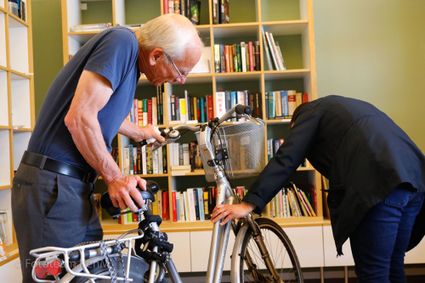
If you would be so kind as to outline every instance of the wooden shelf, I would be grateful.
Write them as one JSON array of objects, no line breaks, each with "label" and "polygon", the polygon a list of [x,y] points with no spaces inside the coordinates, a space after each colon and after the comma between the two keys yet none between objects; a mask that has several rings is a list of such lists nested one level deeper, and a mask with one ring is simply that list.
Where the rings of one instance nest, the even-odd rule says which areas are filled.
[{"label": "wooden shelf", "polygon": [[205,175],[205,171],[203,170],[196,170],[193,172],[182,173],[173,171],[172,169],[171,172],[171,176],[175,177],[186,176],[203,176]]},{"label": "wooden shelf", "polygon": [[216,78],[217,82],[240,81],[257,79],[259,80],[261,77],[261,72],[259,71],[255,71],[251,72],[237,72],[217,73],[213,74]]},{"label": "wooden shelf", "polygon": [[19,252],[17,244],[16,243],[8,246],[6,246],[5,250],[6,254],[6,258],[4,260],[0,261],[0,266],[4,265],[13,260],[19,257]]},{"label": "wooden shelf", "polygon": [[17,79],[32,79],[30,78],[34,75],[31,73],[24,73],[16,70],[10,69],[10,73],[11,73],[12,80]]},{"label": "wooden shelf", "polygon": [[283,124],[289,124],[291,120],[290,118],[283,118],[281,119],[273,119],[265,120],[266,125],[270,125]]},{"label": "wooden shelf", "polygon": [[301,34],[307,31],[308,27],[308,21],[306,20],[295,20],[293,21],[274,21],[262,22],[262,25],[265,30],[273,33],[273,35],[286,35]]},{"label": "wooden shelf", "polygon": [[135,174],[135,176],[138,176],[142,178],[151,178],[164,177],[168,177],[168,174]]},{"label": "wooden shelf", "polygon": [[10,184],[8,185],[0,185],[0,190],[7,190],[12,188],[12,185]]},{"label": "wooden shelf", "polygon": [[321,217],[298,217],[278,218],[273,218],[273,220],[281,226],[284,227],[290,227],[311,226],[318,226],[323,225],[324,221],[323,222],[323,217],[319,216]]},{"label": "wooden shelf", "polygon": [[23,27],[28,27],[28,26],[27,22],[24,21],[15,15],[11,13],[8,13],[9,16],[11,20],[9,22],[9,27],[20,27],[25,26]]},{"label": "wooden shelf", "polygon": [[[265,52],[262,34],[262,29],[272,32],[280,43],[294,39],[294,44],[286,54],[284,49],[282,54],[290,57],[286,61],[293,68],[284,71],[266,70],[243,72],[214,73],[214,62],[210,62],[211,73],[189,74],[186,80],[187,90],[195,96],[201,96],[204,92],[216,99],[216,92],[223,90],[250,90],[261,93],[261,101],[263,105],[265,101],[264,93],[271,90],[286,89],[287,81],[295,80],[297,91],[309,93],[310,100],[317,98],[314,49],[314,36],[311,32],[312,14],[307,13],[312,6],[312,1],[308,0],[300,6],[298,15],[292,18],[304,17],[298,20],[254,21],[255,17],[248,17],[247,22],[223,24],[205,24],[195,26],[207,46],[214,50],[214,44],[232,44],[243,41],[260,41],[260,49],[261,67],[265,64]],[[168,174],[158,174],[138,175],[143,178],[161,178],[162,186],[168,186],[168,195],[171,201],[171,192],[178,187],[191,185],[192,181],[203,178],[205,171],[192,172],[177,174],[170,169],[170,154],[169,147],[167,147],[167,154]],[[68,54],[76,52],[79,46],[102,30],[74,32],[69,32],[68,21],[64,20],[62,29],[64,38],[63,53],[66,59]],[[166,231],[186,231],[209,230],[214,226],[209,221],[203,222],[184,222],[174,223],[166,220],[160,227]],[[171,109],[170,104],[167,104],[171,93],[181,95],[186,86],[165,84],[163,102],[164,123],[163,127],[174,126],[180,124],[172,122],[169,116]],[[323,217],[295,217],[286,219],[277,219],[281,225],[298,226],[307,226],[322,225]],[[121,233],[136,226],[134,225],[120,225],[111,219],[102,222],[106,234],[111,233]],[[265,130],[265,136],[268,129],[273,129],[272,138],[279,138],[285,135],[278,131],[274,131],[273,125],[283,125],[288,128],[291,119],[265,119],[266,125],[271,127]],[[142,74],[138,83],[142,91],[140,97],[155,96],[155,87],[150,86],[146,76]],[[78,21],[79,9],[75,10],[73,15],[65,15],[70,11],[67,7],[71,2],[62,0],[63,5],[64,19],[72,19]],[[322,215],[320,183],[314,174],[314,182],[317,192],[318,214]],[[120,137],[118,141],[119,152],[122,158],[123,147],[128,143]],[[315,172],[312,166],[297,168],[302,172]],[[263,12],[261,7],[253,8],[258,16]],[[265,5],[280,5],[257,1],[258,6]],[[118,22],[116,14],[112,13],[112,22]],[[266,117],[265,105],[262,106],[263,117]],[[266,17],[270,19],[279,19],[283,17]],[[212,53],[211,60],[215,61]],[[243,170],[245,174],[250,172]],[[176,178],[181,176],[188,178]]]},{"label": "wooden shelf", "polygon": [[17,133],[22,132],[32,132],[33,130],[32,128],[18,127],[13,127],[13,132],[19,132]]},{"label": "wooden shelf", "polygon": [[221,38],[241,37],[250,36],[258,36],[258,32],[260,25],[258,22],[254,22],[250,23],[245,23],[223,24],[216,24],[212,25],[214,36],[214,37]]},{"label": "wooden shelf", "polygon": [[[213,225],[209,220],[204,221],[188,222],[181,222],[163,221],[160,227],[161,231],[166,232],[173,232],[196,231],[208,231],[212,229]],[[102,226],[105,235],[110,234],[120,234],[132,229],[137,229],[137,223],[131,224],[118,224],[116,220],[110,219],[102,220]]]},{"label": "wooden shelf", "polygon": [[[34,123],[34,107],[33,70],[32,38],[31,15],[31,0],[26,0],[26,22],[13,14],[5,7],[0,8],[0,12],[5,19],[4,23],[8,22],[8,26],[0,24],[2,37],[0,40],[4,40],[6,44],[6,52],[0,54],[0,56],[6,55],[7,57],[0,67],[1,75],[0,102],[2,114],[0,129],[1,133],[1,140],[0,142],[2,163],[0,167],[2,181],[0,187],[2,202],[0,209],[8,211],[8,217],[10,217],[9,225],[7,233],[13,243],[5,248],[7,259],[0,261],[0,266],[4,265],[18,257],[18,249],[13,229],[10,204],[10,194],[13,186],[10,174],[18,167],[22,154],[27,147],[29,138],[32,131],[32,126]],[[4,1],[5,5],[9,2]],[[4,86],[5,82],[8,87]]]},{"label": "wooden shelf", "polygon": [[[213,223],[209,220],[204,221],[186,222],[181,222],[163,221],[160,227],[161,231],[166,232],[175,232],[198,231],[211,231],[213,227]],[[314,226],[328,225],[329,220],[325,220],[321,217],[292,217],[288,218],[273,218],[274,221],[284,228],[287,227]],[[124,233],[129,230],[136,229],[137,227],[137,223],[129,224],[118,224],[116,220],[110,219],[102,220],[102,226],[105,235],[112,234],[119,234]]]},{"label": "wooden shelf", "polygon": [[310,70],[308,69],[291,69],[283,71],[278,71],[272,70],[264,71],[265,80],[276,80],[288,78],[303,78],[310,74]]}]

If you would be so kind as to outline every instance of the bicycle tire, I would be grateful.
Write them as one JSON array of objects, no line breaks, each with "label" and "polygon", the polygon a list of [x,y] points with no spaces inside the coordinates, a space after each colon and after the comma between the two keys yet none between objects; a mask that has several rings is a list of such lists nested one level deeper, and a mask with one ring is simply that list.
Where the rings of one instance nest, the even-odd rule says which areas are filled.
[{"label": "bicycle tire", "polygon": [[[144,276],[146,272],[149,272],[149,266],[144,260],[137,257],[132,256],[130,264],[130,272],[129,277],[133,279],[132,283],[141,283],[145,282]],[[99,275],[109,275],[109,271],[106,262],[103,260],[91,266],[87,267],[92,274]],[[118,270],[117,275],[124,278],[123,269],[124,271],[127,261],[127,255],[123,255],[122,258],[124,265],[124,269],[120,265],[120,260],[118,255],[110,255],[111,264]],[[81,277],[76,277],[70,282],[75,283],[83,283],[90,282],[89,278]],[[110,283],[112,280],[100,279],[95,279],[95,282],[103,283],[106,282]]]},{"label": "bicycle tire", "polygon": [[[302,271],[294,248],[288,237],[281,227],[277,223],[270,219],[266,218],[257,218],[255,221],[259,227],[268,252],[278,273],[280,278],[280,282],[290,282],[303,283]],[[243,238],[242,244],[240,245],[240,249],[236,254],[237,256],[234,267],[239,274],[235,275],[241,282],[273,282],[273,278],[271,274],[267,269],[260,251],[254,238],[252,229],[248,228]],[[253,264],[248,270],[246,260],[251,257]]]}]

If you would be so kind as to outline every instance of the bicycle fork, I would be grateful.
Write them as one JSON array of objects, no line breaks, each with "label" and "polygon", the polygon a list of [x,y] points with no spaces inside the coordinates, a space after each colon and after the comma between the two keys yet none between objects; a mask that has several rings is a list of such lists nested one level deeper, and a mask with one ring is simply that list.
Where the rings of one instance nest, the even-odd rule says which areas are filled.
[{"label": "bicycle fork", "polygon": [[[182,283],[181,279],[174,264],[174,263],[169,254],[167,254],[167,258],[165,262],[165,266],[172,282],[175,283]],[[150,265],[150,271],[148,283],[155,283],[156,277],[156,273],[158,269],[158,265],[159,263],[157,261],[153,260]],[[152,222],[149,224],[153,232],[158,232],[160,231],[157,223],[156,222]],[[152,248],[153,252],[158,252],[158,248],[157,246]]]},{"label": "bicycle fork", "polygon": [[[252,217],[247,217],[247,221],[249,226],[252,231],[252,235],[261,253],[263,259],[266,266],[273,278],[274,283],[275,282],[281,282],[280,277],[276,270],[272,261],[269,253],[266,246],[265,245],[264,240],[261,234],[259,227],[255,222]],[[252,268],[253,264],[250,256],[248,252],[245,256],[245,260],[249,268]]]}]

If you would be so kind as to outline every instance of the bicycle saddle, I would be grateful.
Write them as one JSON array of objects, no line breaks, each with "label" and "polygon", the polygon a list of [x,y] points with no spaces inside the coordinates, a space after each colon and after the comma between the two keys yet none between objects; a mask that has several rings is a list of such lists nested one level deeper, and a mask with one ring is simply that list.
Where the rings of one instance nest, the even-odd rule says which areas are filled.
[{"label": "bicycle saddle", "polygon": [[[102,195],[101,200],[101,206],[114,218],[118,217],[121,213],[121,209],[116,207],[113,205],[109,195],[107,191]],[[155,196],[154,198],[155,193],[159,190],[159,185],[155,182],[151,181],[147,181],[146,186],[146,190],[140,190],[141,195],[144,200],[154,202],[155,200]]]}]

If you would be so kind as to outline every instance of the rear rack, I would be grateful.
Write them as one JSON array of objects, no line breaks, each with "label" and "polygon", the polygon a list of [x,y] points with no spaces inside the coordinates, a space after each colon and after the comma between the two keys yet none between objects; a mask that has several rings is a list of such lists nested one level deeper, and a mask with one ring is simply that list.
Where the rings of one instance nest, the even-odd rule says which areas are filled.
[{"label": "rear rack", "polygon": [[[62,263],[68,274],[72,277],[84,277],[92,279],[104,279],[111,280],[112,276],[94,274],[90,273],[88,266],[92,265],[105,259],[105,255],[102,252],[101,245],[106,248],[107,254],[111,254],[115,245],[124,244],[129,251],[133,250],[133,240],[142,238],[144,235],[142,231],[138,229],[134,229],[127,232],[116,239],[94,242],[79,246],[75,246],[70,248],[53,247],[51,246],[33,250],[29,253],[35,258],[34,266],[41,264],[49,264],[52,260],[59,259],[63,259]],[[129,276],[130,273],[131,253],[130,251],[126,264],[125,277],[116,277],[116,280],[130,282],[134,281]],[[36,282],[58,282],[55,280],[47,280],[37,278],[35,271],[33,267],[32,276]],[[71,257],[75,255],[76,252],[79,253],[79,263],[75,264],[72,262],[73,266],[71,267],[70,261]],[[139,233],[139,235],[131,235],[129,234]],[[88,253],[90,255],[86,258]]]}]

